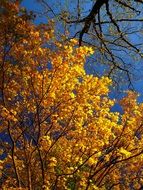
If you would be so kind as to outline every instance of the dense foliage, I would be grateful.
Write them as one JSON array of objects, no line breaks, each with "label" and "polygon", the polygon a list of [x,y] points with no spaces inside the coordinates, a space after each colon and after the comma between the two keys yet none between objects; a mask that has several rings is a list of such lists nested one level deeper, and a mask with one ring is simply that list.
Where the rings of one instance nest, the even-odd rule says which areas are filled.
[{"label": "dense foliage", "polygon": [[112,83],[110,79],[106,77],[97,78],[92,75],[87,75],[84,69],[84,64],[86,60],[86,56],[90,56],[93,52],[92,48],[84,46],[77,47],[78,42],[75,38],[67,42],[65,36],[58,41],[54,35],[54,28],[52,20],[47,24],[43,24],[36,26],[30,22],[30,16],[25,14],[19,9],[19,5],[6,1],[2,1],[1,6],[2,8],[0,18],[0,88],[0,130],[1,134],[0,149],[1,156],[0,167],[0,185],[2,189],[10,190],[15,189],[27,189],[31,190],[46,189],[72,190],[113,189],[141,189],[143,185],[143,138],[142,134],[143,116],[143,104],[138,104],[136,100],[137,95],[131,91],[120,103],[123,108],[123,114],[110,111],[115,102],[108,97],[109,87]]}]

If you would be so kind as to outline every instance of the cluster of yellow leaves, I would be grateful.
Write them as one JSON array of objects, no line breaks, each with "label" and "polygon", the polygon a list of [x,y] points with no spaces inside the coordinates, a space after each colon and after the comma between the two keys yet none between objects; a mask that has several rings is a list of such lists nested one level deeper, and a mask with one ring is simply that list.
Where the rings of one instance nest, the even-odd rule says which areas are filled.
[{"label": "cluster of yellow leaves", "polygon": [[[18,5],[6,2],[1,5],[8,11],[0,17],[0,50],[0,67],[1,65],[0,75],[1,79],[0,84],[0,130],[6,137],[7,142],[3,142],[3,161],[0,162],[2,185],[2,189],[53,189],[70,190],[77,189],[81,190],[88,189],[109,189],[113,186],[116,189],[129,189],[130,186],[141,186],[143,182],[139,179],[138,174],[142,175],[141,167],[143,163],[142,149],[143,145],[142,131],[143,111],[143,104],[138,104],[134,93],[129,92],[128,96],[121,101],[124,111],[123,115],[109,111],[115,102],[108,97],[109,87],[112,81],[106,77],[99,78],[92,75],[87,75],[84,69],[84,65],[86,58],[94,53],[93,48],[84,46],[77,48],[77,40],[73,39],[68,41],[63,40],[59,41],[54,37],[53,22],[44,25],[34,26],[24,15],[20,15]],[[132,178],[132,171],[134,171],[134,175]]]}]

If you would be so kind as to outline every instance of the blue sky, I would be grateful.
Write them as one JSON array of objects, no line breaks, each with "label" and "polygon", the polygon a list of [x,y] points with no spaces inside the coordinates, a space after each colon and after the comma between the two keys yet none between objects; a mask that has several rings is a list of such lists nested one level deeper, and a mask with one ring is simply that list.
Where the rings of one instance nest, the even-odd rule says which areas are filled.
[{"label": "blue sky", "polygon": [[[139,98],[139,102],[142,102],[143,100],[143,76],[142,58],[140,61],[136,61],[136,63],[131,63],[136,65],[134,71],[137,77],[133,84],[135,88],[135,90],[141,94],[141,96]],[[26,7],[26,9],[30,11],[31,10],[38,11],[36,12],[41,12],[43,10],[39,3],[36,2],[36,0],[23,0],[21,4],[21,6]],[[47,18],[42,16],[37,16],[35,22],[35,24],[43,23],[48,21],[48,16]],[[130,40],[135,43],[140,43],[141,38],[140,38],[136,35],[131,35]],[[60,6],[66,6],[65,2],[66,2],[65,0],[61,0],[61,5],[57,6],[55,10],[55,7],[54,10],[58,12],[60,8]],[[130,55],[123,55],[125,59],[126,56],[127,63],[128,61],[130,64]],[[48,2],[52,7],[52,2],[54,6],[55,4],[56,0],[48,1]],[[88,68],[86,69],[93,69],[94,67],[94,65]],[[113,97],[114,96],[116,92],[113,92],[111,96]],[[88,9],[91,5],[90,3],[86,9]],[[75,8],[73,3],[73,7],[72,5],[71,9]],[[134,24],[134,27],[136,27],[136,24]],[[102,70],[102,67],[99,69]],[[122,97],[122,95],[119,96]],[[90,72],[89,70],[88,73]],[[133,25],[132,26],[133,28]]]},{"label": "blue sky", "polygon": [[[39,3],[38,3],[34,0],[23,0],[21,4],[22,7],[27,7],[25,8],[29,11],[33,10],[39,12],[41,12],[42,8]],[[35,24],[44,23],[42,22],[47,22],[46,18],[44,17],[38,16],[37,18],[36,16]]]}]

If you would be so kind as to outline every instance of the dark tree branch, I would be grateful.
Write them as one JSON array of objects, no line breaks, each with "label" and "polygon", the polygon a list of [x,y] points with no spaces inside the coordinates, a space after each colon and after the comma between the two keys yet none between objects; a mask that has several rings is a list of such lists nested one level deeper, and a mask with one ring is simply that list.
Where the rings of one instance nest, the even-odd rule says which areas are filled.
[{"label": "dark tree branch", "polygon": [[128,44],[128,45],[134,49],[138,52],[139,52],[139,49],[128,41],[128,40],[125,39],[122,33],[122,31],[121,31],[119,26],[115,21],[109,9],[109,4],[107,1],[106,6],[106,8],[107,14],[112,22],[116,28],[123,41]]},{"label": "dark tree branch", "polygon": [[83,19],[82,22],[84,22],[84,26],[80,33],[79,38],[79,46],[81,46],[82,42],[82,41],[83,36],[86,32],[87,34],[93,21],[95,21],[95,16],[96,16],[103,5],[109,1],[107,0],[97,0],[88,16]]},{"label": "dark tree branch", "polygon": [[128,8],[132,10],[133,11],[138,12],[136,13],[140,14],[140,11],[137,10],[133,7],[126,3],[119,0],[115,0],[118,4]]}]

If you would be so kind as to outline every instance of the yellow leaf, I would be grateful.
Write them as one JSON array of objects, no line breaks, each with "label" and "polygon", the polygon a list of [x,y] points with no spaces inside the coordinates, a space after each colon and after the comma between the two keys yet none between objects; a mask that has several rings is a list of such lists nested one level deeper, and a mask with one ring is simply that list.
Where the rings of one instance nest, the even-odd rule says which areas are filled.
[{"label": "yellow leaf", "polygon": [[75,98],[75,94],[73,92],[71,93],[70,94],[71,98]]},{"label": "yellow leaf", "polygon": [[127,157],[131,156],[131,152],[130,152],[126,150],[122,147],[119,149],[119,152]]}]

